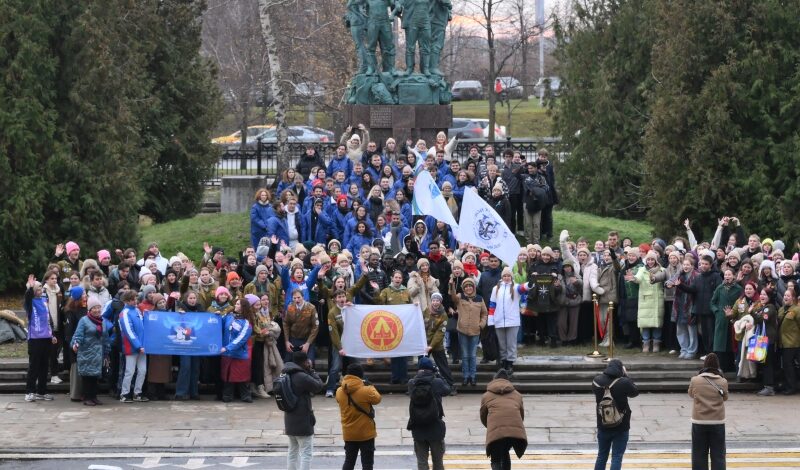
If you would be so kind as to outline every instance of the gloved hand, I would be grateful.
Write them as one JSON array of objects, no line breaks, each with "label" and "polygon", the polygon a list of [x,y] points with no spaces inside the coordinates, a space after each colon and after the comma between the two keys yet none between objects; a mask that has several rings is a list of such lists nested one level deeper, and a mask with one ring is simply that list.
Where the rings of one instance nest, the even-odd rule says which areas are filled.
[{"label": "gloved hand", "polygon": [[559,239],[561,243],[562,241],[562,243],[567,241],[569,237],[569,234],[567,230],[562,230]]}]

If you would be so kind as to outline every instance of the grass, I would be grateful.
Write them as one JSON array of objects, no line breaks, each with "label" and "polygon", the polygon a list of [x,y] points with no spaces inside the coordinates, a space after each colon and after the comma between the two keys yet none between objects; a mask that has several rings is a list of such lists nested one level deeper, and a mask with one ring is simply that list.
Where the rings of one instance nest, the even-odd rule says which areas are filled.
[{"label": "grass", "polygon": [[[520,100],[511,100],[512,118],[511,137],[543,137],[552,135],[552,118],[547,114],[547,109],[540,106],[538,100],[532,99],[527,102]],[[475,118],[486,119],[489,113],[489,103],[487,99],[480,101],[459,101],[453,102],[453,117]],[[509,127],[507,112],[508,108],[497,105],[497,124]]]},{"label": "grass", "polygon": [[28,358],[27,342],[23,341],[21,342],[14,342],[2,344],[0,346],[0,358]]},{"label": "grass", "polygon": [[[191,259],[198,259],[202,254],[203,241],[208,241],[211,245],[224,247],[230,254],[242,249],[249,243],[249,213],[238,214],[200,214],[192,218],[177,220],[161,224],[149,224],[146,220],[141,223],[141,239],[144,246],[154,241],[159,243],[160,250],[166,256],[171,256],[180,250]],[[563,228],[569,230],[571,239],[576,240],[581,236],[587,237],[591,247],[596,239],[605,240],[609,230],[616,230],[620,232],[620,237],[629,237],[637,244],[651,241],[652,227],[646,223],[612,218],[605,218],[583,213],[567,211],[554,211],[555,230],[553,243],[557,243],[557,238]]]},{"label": "grass", "polygon": [[560,232],[564,229],[569,231],[571,240],[575,241],[582,236],[586,237],[589,241],[589,247],[593,248],[594,241],[599,240],[606,241],[608,232],[612,230],[618,231],[621,239],[627,237],[631,238],[635,246],[644,242],[650,243],[653,238],[653,227],[646,222],[600,217],[585,213],[562,210],[554,212],[554,243],[557,243]]}]

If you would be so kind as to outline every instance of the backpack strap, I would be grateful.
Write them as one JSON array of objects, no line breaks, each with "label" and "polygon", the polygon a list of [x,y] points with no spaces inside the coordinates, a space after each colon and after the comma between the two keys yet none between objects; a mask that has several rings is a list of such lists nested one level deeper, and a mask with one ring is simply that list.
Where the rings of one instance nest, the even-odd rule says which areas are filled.
[{"label": "backpack strap", "polygon": [[608,388],[609,390],[623,377],[618,377],[618,378],[614,380],[609,384],[605,386],[602,386],[595,381],[593,379],[593,385],[599,388]]}]

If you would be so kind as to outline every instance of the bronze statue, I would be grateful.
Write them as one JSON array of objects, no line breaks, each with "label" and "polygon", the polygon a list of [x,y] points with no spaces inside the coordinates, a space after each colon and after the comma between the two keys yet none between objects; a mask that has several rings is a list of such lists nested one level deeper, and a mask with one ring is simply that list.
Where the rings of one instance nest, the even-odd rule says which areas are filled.
[{"label": "bronze statue", "polygon": [[366,4],[365,0],[348,0],[346,6],[346,11],[344,17],[345,24],[350,30],[355,46],[358,64],[358,73],[365,73],[367,69],[368,58],[365,43],[367,28],[367,23]]},{"label": "bronze statue", "polygon": [[393,0],[367,0],[367,67],[366,74],[371,75],[378,71],[377,65],[376,48],[380,43],[381,53],[381,66],[383,72],[394,73],[395,55],[394,38],[392,34],[391,21],[388,10],[393,7]]},{"label": "bronze statue", "polygon": [[426,75],[430,74],[429,68],[431,35],[431,13],[430,0],[404,0],[401,11],[402,21],[402,27],[406,33],[406,50],[405,57],[407,66],[406,69],[406,74],[411,75],[414,71],[416,46],[419,45],[420,61],[419,71]]},{"label": "bronze statue", "polygon": [[432,0],[431,7],[431,34],[432,38],[430,47],[431,51],[429,62],[429,69],[431,74],[442,76],[444,75],[439,68],[440,57],[444,46],[447,23],[452,19],[452,5],[451,0]]}]

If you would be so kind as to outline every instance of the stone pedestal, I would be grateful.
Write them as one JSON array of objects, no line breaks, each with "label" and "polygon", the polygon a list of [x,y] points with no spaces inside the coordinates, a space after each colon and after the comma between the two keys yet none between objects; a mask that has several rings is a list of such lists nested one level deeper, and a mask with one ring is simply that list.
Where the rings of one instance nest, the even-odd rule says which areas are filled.
[{"label": "stone pedestal", "polygon": [[260,188],[267,187],[267,176],[246,175],[246,176],[222,176],[221,213],[233,213],[248,212],[255,200],[255,192]]},{"label": "stone pedestal", "polygon": [[430,145],[439,131],[447,132],[452,123],[452,105],[368,105],[346,104],[344,108],[344,120],[339,131],[343,132],[346,125],[352,125],[354,129],[358,124],[362,123],[369,128],[371,139],[383,146],[387,138],[392,137],[397,141],[398,147],[402,145],[405,139],[410,136],[414,140],[423,139]]}]

